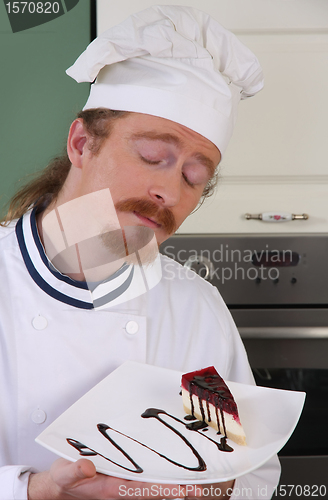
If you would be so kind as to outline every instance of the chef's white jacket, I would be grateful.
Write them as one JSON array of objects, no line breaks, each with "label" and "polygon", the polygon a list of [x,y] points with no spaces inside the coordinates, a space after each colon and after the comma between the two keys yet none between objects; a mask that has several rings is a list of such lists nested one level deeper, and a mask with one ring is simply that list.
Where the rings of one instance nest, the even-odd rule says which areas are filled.
[{"label": "chef's white jacket", "polygon": [[[0,372],[0,500],[25,500],[27,496],[27,482],[30,471],[46,471],[57,457],[34,442],[35,437],[75,401],[127,359],[187,372],[213,364],[224,379],[249,384],[254,383],[243,345],[229,312],[216,288],[169,258],[161,257],[162,278],[143,295],[123,301],[118,300],[119,291],[131,276],[131,265],[111,282],[112,289],[103,293],[110,301],[103,300],[101,308],[94,308],[94,302],[89,290],[59,273],[49,265],[37,233],[34,214],[28,212],[18,224],[0,228]],[[233,498],[270,498],[279,478],[280,468],[278,458],[274,457],[259,469],[236,480]],[[253,494],[246,496],[246,488]]]}]

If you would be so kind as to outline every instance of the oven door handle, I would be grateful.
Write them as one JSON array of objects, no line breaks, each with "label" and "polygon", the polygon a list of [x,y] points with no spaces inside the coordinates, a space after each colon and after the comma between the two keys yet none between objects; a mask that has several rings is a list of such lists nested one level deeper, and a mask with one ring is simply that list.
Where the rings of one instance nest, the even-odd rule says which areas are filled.
[{"label": "oven door handle", "polygon": [[328,327],[239,327],[238,329],[240,334],[242,338],[253,339],[291,339],[328,338]]}]

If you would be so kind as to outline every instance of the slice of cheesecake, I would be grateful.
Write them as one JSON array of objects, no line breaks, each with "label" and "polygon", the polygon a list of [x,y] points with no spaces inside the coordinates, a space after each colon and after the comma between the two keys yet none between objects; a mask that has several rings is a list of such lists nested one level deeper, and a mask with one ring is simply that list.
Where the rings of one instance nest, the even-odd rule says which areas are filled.
[{"label": "slice of cheesecake", "polygon": [[215,368],[213,366],[197,371],[191,372],[183,375],[181,385],[182,390],[183,406],[186,413],[195,417],[199,420],[207,423],[221,434],[240,445],[246,445],[245,433],[241,424],[236,403],[229,389],[224,381],[217,372]]}]

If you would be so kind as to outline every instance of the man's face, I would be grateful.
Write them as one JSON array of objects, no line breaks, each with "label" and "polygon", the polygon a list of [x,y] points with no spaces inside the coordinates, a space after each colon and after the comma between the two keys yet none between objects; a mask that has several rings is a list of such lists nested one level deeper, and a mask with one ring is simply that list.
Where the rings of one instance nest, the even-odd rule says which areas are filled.
[{"label": "man's face", "polygon": [[220,160],[220,152],[212,142],[186,127],[165,119],[137,113],[132,113],[116,121],[109,138],[104,143],[96,156],[85,148],[78,196],[109,188],[117,213],[121,227],[130,226],[146,226],[154,231],[159,245],[170,236],[196,207],[207,184]]}]

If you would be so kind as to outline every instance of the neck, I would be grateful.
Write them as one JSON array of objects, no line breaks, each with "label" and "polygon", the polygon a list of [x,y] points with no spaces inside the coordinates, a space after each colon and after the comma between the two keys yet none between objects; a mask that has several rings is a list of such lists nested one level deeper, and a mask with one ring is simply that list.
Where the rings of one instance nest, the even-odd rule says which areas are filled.
[{"label": "neck", "polygon": [[[87,240],[82,237],[79,242],[69,246],[67,242],[69,238],[64,232],[58,217],[58,210],[59,204],[55,203],[47,208],[36,216],[36,222],[39,236],[44,249],[45,253],[52,264],[60,273],[65,275],[76,281],[90,282],[99,282],[104,280],[111,276],[120,269],[127,259],[124,258],[114,258],[113,255],[104,245],[101,237],[97,236]],[[83,226],[80,233],[83,235]],[[65,247],[63,247],[63,241],[65,241]]]},{"label": "neck", "polygon": [[[47,244],[45,241],[42,221],[43,221],[44,217],[51,211],[47,208],[44,212],[37,214],[36,219],[37,228],[40,240],[44,249],[45,253],[54,266],[53,260],[50,256],[50,249],[49,251],[50,242],[54,239],[47,233],[48,238],[46,238]],[[58,271],[76,281],[86,282],[86,278],[81,266],[79,272],[64,272],[60,269],[57,269]]]},{"label": "neck", "polygon": [[[125,262],[125,254],[121,257],[115,258],[113,252],[105,247],[100,236],[104,231],[104,227],[109,226],[107,206],[100,197],[91,199],[81,196],[80,188],[81,184],[81,169],[72,165],[66,180],[56,199],[46,207],[44,211],[38,214],[36,219],[39,236],[46,254],[48,258],[59,272],[77,281],[101,281],[115,273]],[[68,207],[59,213],[58,209],[64,205]],[[86,249],[86,243],[91,244]],[[120,229],[119,225],[115,229]],[[70,206],[66,205],[71,202]]]}]

